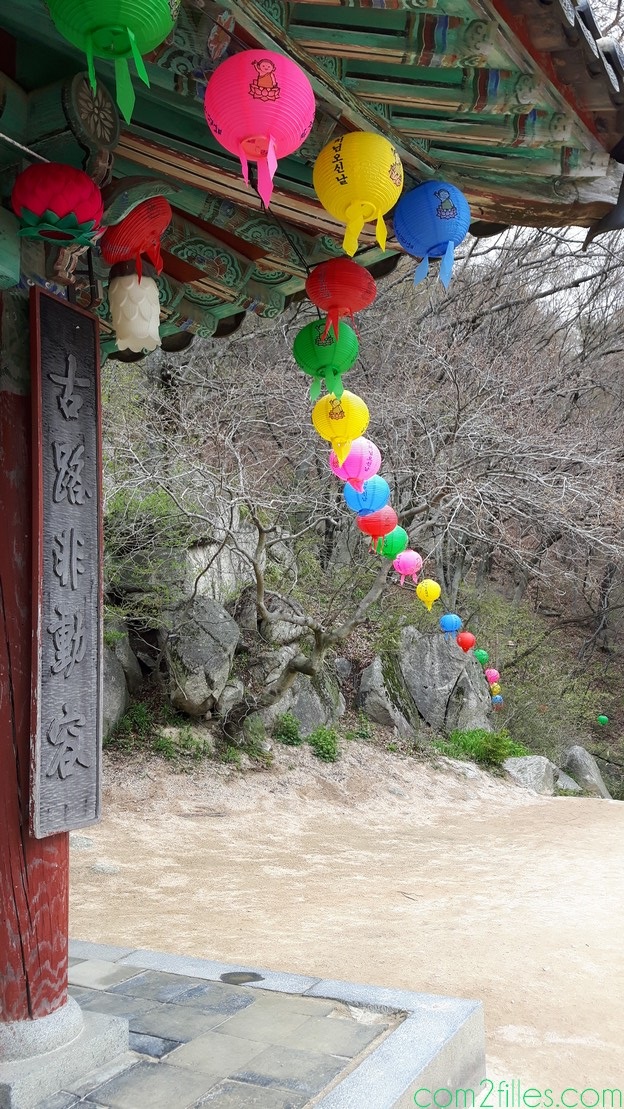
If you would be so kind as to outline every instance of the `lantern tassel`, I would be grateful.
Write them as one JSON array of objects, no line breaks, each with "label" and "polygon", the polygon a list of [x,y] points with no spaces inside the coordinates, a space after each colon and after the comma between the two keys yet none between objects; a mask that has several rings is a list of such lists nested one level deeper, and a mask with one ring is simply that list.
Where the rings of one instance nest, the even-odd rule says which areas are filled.
[{"label": "lantern tassel", "polygon": [[429,260],[426,254],[419,264],[414,275],[414,285],[418,285],[428,276],[429,270]]},{"label": "lantern tassel", "polygon": [[270,135],[268,141],[268,145],[266,157],[258,160],[258,192],[266,209],[269,207],[273,191],[273,181],[277,168],[277,161],[274,137]]},{"label": "lantern tassel", "polygon": [[116,95],[117,103],[126,122],[130,124],[135,102],[135,94],[128,65],[126,58],[115,58]]},{"label": "lantern tassel", "polygon": [[335,304],[329,308],[328,314],[326,318],[324,331],[322,336],[322,340],[326,339],[329,333],[330,329],[333,329],[334,337],[338,341],[340,317],[339,309]]},{"label": "lantern tassel", "polygon": [[385,252],[387,240],[387,229],[382,214],[379,213],[376,224],[376,240],[383,252],[384,250]]},{"label": "lantern tassel", "polygon": [[446,291],[448,289],[452,275],[452,271],[454,260],[454,243],[451,239],[447,245],[446,251],[441,262],[439,272],[439,279]]},{"label": "lantern tassel", "polygon": [[358,247],[359,236],[364,228],[365,220],[362,210],[363,206],[359,201],[348,206],[346,210],[346,230],[343,242],[343,248],[348,255],[352,257],[355,254]]},{"label": "lantern tassel", "polygon": [[92,36],[90,35],[87,42],[86,49],[89,82],[91,89],[95,94],[97,90],[97,83],[95,71],[93,49],[92,40]]},{"label": "lantern tassel", "polygon": [[312,382],[309,395],[311,400],[315,401],[319,398],[321,391],[321,382],[320,378],[315,378]]},{"label": "lantern tassel", "polygon": [[[123,58],[115,58],[116,98],[125,121],[130,124],[136,98],[127,59]],[[149,87],[150,83],[143,59],[137,45],[134,32],[127,26],[126,31],[130,45],[132,55],[140,80]]]},{"label": "lantern tassel", "polygon": [[243,179],[246,185],[249,185],[249,172],[248,161],[244,150],[242,144],[239,143],[238,150],[238,154],[241,165]]},{"label": "lantern tassel", "polygon": [[340,465],[343,465],[351,449],[352,441],[346,440],[333,439],[331,442],[332,447]]}]

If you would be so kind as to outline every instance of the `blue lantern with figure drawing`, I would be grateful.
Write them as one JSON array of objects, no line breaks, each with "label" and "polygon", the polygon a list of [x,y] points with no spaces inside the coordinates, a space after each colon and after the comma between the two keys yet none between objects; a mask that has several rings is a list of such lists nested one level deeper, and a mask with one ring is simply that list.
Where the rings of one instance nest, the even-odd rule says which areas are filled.
[{"label": "blue lantern with figure drawing", "polygon": [[405,251],[415,257],[422,259],[415,272],[414,283],[418,284],[425,279],[429,271],[429,259],[440,259],[439,279],[447,290],[451,278],[455,247],[461,243],[468,232],[471,217],[468,203],[462,192],[450,183],[441,181],[427,181],[402,196],[396,207],[393,219],[395,236]]},{"label": "blue lantern with figure drawing", "polygon": [[439,621],[440,629],[444,632],[446,637],[454,636],[461,630],[463,623],[461,619],[457,614],[451,613],[447,613],[442,616]]},{"label": "blue lantern with figure drawing", "polygon": [[343,495],[348,507],[362,516],[368,515],[386,506],[390,498],[390,489],[388,484],[382,477],[375,475],[363,483],[363,491],[359,492],[348,483],[344,485]]}]

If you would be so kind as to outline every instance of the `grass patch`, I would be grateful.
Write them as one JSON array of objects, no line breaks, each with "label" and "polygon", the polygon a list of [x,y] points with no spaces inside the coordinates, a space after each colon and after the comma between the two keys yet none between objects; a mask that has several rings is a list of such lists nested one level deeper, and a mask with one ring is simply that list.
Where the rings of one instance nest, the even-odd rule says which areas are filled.
[{"label": "grass patch", "polygon": [[141,753],[162,757],[168,761],[182,765],[191,761],[198,761],[212,754],[212,745],[208,737],[204,737],[199,729],[194,728],[188,717],[176,711],[168,700],[156,691],[147,691],[144,699],[133,701],[113,732],[104,739],[103,747],[122,754]]},{"label": "grass patch", "polygon": [[453,731],[446,740],[435,741],[434,747],[439,753],[454,758],[474,761],[486,766],[500,766],[508,757],[521,757],[530,753],[526,747],[514,741],[506,729],[495,732],[489,732],[483,729],[474,729],[465,731]]},{"label": "grass patch", "polygon": [[286,712],[277,717],[274,725],[273,732],[274,738],[285,745],[294,746],[300,746],[303,742],[300,729],[300,724],[296,717],[290,712]]},{"label": "grass patch", "polygon": [[335,729],[324,727],[319,727],[307,737],[307,741],[310,745],[316,757],[325,762],[336,762],[339,756],[339,738]]}]

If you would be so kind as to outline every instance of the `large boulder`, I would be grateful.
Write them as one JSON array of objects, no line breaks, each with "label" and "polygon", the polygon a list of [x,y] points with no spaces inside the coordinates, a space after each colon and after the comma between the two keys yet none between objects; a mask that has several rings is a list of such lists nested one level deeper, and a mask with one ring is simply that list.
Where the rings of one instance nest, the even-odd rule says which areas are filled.
[{"label": "large boulder", "polygon": [[323,670],[313,678],[303,675],[298,676],[293,691],[292,713],[300,723],[301,735],[307,736],[321,726],[335,724],[346,710],[345,701],[335,681]]},{"label": "large boulder", "polygon": [[376,657],[371,664],[364,669],[361,675],[358,697],[358,705],[371,720],[385,726],[396,728],[403,735],[411,734],[412,728],[400,706],[405,697],[397,696],[395,684],[387,674],[388,666],[384,676],[384,665],[380,657]]},{"label": "large boulder", "polygon": [[526,788],[541,794],[553,795],[554,791],[554,782],[553,765],[548,758],[541,756],[524,756],[520,757],[510,757],[503,762],[503,767],[514,781]]},{"label": "large boulder", "polygon": [[121,664],[124,672],[128,688],[132,692],[136,692],[143,680],[142,670],[137,657],[131,647],[128,628],[124,620],[107,614],[105,618],[105,635],[112,650]]},{"label": "large boulder", "polygon": [[123,667],[113,651],[109,647],[103,646],[103,683],[102,687],[103,697],[103,733],[105,737],[111,734],[129,707],[130,699]]},{"label": "large boulder", "polygon": [[176,707],[192,716],[204,715],[212,710],[224,690],[227,683],[234,654],[239,638],[239,630],[235,622],[217,602],[207,597],[198,597],[184,603],[171,613],[170,628],[164,651],[169,673],[171,701]]},{"label": "large boulder", "polygon": [[581,794],[582,790],[576,781],[558,767],[556,767],[554,772],[555,776],[555,786],[557,791],[564,791],[568,793]]},{"label": "large boulder", "polygon": [[441,634],[421,634],[411,625],[401,631],[398,655],[398,664],[408,692],[419,714],[429,726],[439,732],[476,729],[493,730],[490,717],[490,694],[480,665],[470,652],[463,653],[453,638],[447,638]]},{"label": "large boulder", "polygon": [[242,632],[260,636],[263,643],[279,646],[287,646],[297,643],[301,638],[302,631],[301,626],[289,620],[287,616],[303,617],[305,613],[303,608],[295,601],[284,602],[278,595],[269,593],[265,596],[265,605],[271,616],[270,620],[259,625],[255,588],[246,588],[240,594],[228,607]]},{"label": "large boulder", "polygon": [[[299,722],[302,736],[307,736],[321,726],[333,726],[345,714],[346,706],[344,698],[335,680],[324,667],[319,674],[312,678],[306,675],[297,675],[291,687],[270,707],[261,711],[259,715],[267,729],[272,728],[277,718],[286,712],[291,712]],[[281,656],[283,666],[292,655],[294,649],[283,647],[275,654]],[[272,681],[276,679],[282,667],[275,666],[271,674]]]},{"label": "large boulder", "polygon": [[567,749],[562,760],[562,767],[582,788],[586,793],[603,798],[610,799],[611,796],[605,785],[594,757],[583,747],[579,745],[574,745]]}]

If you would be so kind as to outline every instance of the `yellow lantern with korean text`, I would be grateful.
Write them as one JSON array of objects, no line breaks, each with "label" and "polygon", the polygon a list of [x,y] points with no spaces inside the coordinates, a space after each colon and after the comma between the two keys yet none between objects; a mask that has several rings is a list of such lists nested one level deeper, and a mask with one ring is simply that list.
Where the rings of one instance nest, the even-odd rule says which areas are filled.
[{"label": "yellow lantern with korean text", "polygon": [[353,256],[357,250],[359,237],[366,223],[373,221],[376,225],[376,239],[383,251],[386,247],[387,231],[383,216],[398,202],[403,186],[403,167],[397,152],[388,139],[380,135],[362,132],[351,132],[337,137],[325,146],[316,159],[313,174],[313,184],[320,201],[328,213],[346,225],[343,247],[348,255]]},{"label": "yellow lantern with korean text", "polygon": [[330,443],[338,461],[342,466],[349,453],[353,440],[364,434],[369,422],[369,411],[364,401],[358,396],[344,389],[339,400],[332,392],[318,399],[312,412],[312,422],[318,434]]}]

